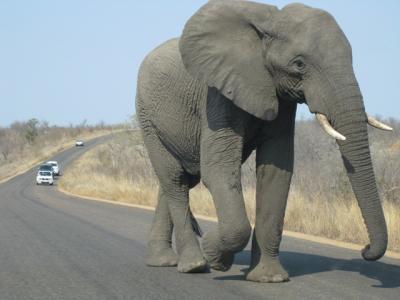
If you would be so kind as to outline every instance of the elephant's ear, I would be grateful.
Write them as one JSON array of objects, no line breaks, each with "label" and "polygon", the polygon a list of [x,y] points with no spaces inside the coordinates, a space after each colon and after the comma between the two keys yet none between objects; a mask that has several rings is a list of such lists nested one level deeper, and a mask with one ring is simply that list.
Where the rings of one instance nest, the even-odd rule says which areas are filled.
[{"label": "elephant's ear", "polygon": [[239,107],[251,114],[263,120],[272,120],[278,115],[278,102],[274,85],[271,77],[265,66],[262,54],[263,50],[263,43],[262,39],[264,32],[258,28],[265,28],[272,16],[277,11],[276,7],[251,2],[226,0],[212,0],[202,7],[187,22],[180,40],[180,50],[183,62],[188,72],[195,78],[203,81],[211,87],[215,87],[227,98],[231,100]]}]

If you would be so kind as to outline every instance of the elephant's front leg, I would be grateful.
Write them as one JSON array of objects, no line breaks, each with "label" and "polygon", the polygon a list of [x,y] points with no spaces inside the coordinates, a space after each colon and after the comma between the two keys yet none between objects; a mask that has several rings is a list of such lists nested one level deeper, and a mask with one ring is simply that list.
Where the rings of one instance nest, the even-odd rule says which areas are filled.
[{"label": "elephant's front leg", "polygon": [[251,281],[264,282],[281,282],[289,280],[288,274],[281,265],[279,258],[279,248],[281,240],[286,206],[293,168],[293,136],[292,132],[265,142],[257,150],[257,179],[256,202],[256,221],[252,244],[252,252],[251,265],[246,278]]},{"label": "elephant's front leg", "polygon": [[243,146],[241,137],[228,128],[224,128],[217,131],[208,130],[203,133],[201,149],[201,172],[202,180],[209,190],[214,200],[218,218],[218,225],[217,229],[209,231],[203,236],[202,243],[203,254],[211,268],[218,270],[225,271],[229,269],[233,263],[234,253],[242,250],[247,244],[251,234],[251,228],[246,214],[242,192],[241,183],[241,170],[242,150]]}]

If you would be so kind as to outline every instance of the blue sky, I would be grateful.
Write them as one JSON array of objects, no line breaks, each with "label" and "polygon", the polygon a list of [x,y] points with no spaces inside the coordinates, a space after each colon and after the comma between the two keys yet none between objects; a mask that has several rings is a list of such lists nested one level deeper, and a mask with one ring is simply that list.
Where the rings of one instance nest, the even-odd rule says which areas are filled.
[{"label": "blue sky", "polygon": [[[141,61],[150,50],[169,38],[179,36],[186,21],[205,1],[180,1],[64,0],[0,0],[0,126],[6,126],[17,120],[24,120],[34,117],[59,125],[77,124],[85,119],[92,124],[101,121],[108,123],[124,122],[133,113],[137,71]],[[400,117],[400,95],[395,89],[400,87],[400,60],[397,56],[400,52],[400,0],[367,1],[329,0],[320,1],[305,0],[300,2],[329,11],[336,19],[352,44],[355,72],[361,87],[368,112],[385,117]],[[263,2],[281,7],[293,1],[268,0]],[[309,117],[308,109],[302,105],[297,116]]]}]

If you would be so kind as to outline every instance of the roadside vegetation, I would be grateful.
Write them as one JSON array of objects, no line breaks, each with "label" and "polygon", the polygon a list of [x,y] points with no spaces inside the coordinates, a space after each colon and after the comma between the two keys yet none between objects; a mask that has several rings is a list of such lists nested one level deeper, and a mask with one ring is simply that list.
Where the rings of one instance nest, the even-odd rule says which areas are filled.
[{"label": "roadside vegetation", "polygon": [[109,132],[122,126],[111,126],[101,123],[91,126],[87,125],[85,121],[77,125],[72,125],[65,127],[51,125],[45,121],[40,121],[33,118],[27,121],[13,123],[8,127],[0,127],[0,182],[8,177],[13,176],[30,168],[59,151],[74,145],[74,140],[78,138],[87,139],[95,137]]},{"label": "roadside vegetation", "polygon": [[[295,141],[295,167],[285,220],[285,229],[317,236],[364,245],[368,240],[363,220],[346,175],[336,143],[323,132],[314,120],[302,120],[297,122]],[[158,185],[140,135],[138,131],[116,133],[112,140],[89,151],[73,164],[65,173],[59,184],[61,189],[79,195],[152,206],[156,204]],[[389,249],[400,252],[400,120],[384,120],[394,128],[393,134],[370,128],[370,143],[378,186],[388,225],[389,237]],[[255,174],[254,157],[250,157],[242,169],[242,181],[249,218],[253,223],[255,216]],[[204,186],[200,185],[191,191],[191,209],[198,214],[215,217],[215,210],[210,195]]]}]

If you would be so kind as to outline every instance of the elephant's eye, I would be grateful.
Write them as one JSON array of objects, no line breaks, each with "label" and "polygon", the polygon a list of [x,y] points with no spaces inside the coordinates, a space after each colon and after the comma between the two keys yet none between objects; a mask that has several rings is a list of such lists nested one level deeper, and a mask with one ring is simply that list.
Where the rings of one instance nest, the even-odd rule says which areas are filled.
[{"label": "elephant's eye", "polygon": [[301,58],[298,58],[294,59],[291,63],[291,64],[295,70],[299,72],[303,72],[306,66],[304,60]]}]

